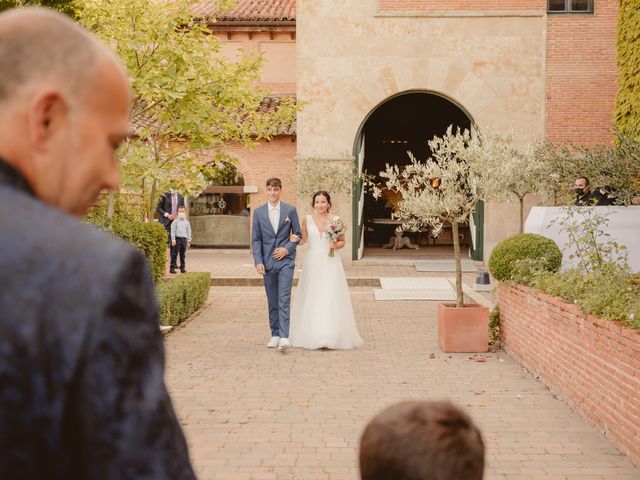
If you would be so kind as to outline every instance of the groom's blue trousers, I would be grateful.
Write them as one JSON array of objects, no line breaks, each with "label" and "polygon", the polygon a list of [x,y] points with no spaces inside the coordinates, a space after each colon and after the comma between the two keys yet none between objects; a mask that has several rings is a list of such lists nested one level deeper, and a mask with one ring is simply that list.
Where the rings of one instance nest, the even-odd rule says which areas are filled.
[{"label": "groom's blue trousers", "polygon": [[263,278],[268,302],[269,312],[269,321],[272,336],[287,338],[289,337],[291,292],[295,267],[295,263],[289,261],[283,264],[276,263],[273,268],[266,272]]}]

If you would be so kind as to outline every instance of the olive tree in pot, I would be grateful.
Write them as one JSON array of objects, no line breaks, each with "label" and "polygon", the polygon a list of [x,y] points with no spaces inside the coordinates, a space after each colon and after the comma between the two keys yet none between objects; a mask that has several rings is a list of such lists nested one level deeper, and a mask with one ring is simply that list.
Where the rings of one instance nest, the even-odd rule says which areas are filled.
[{"label": "olive tree in pot", "polygon": [[438,337],[440,348],[446,352],[482,352],[488,350],[488,308],[475,304],[464,304],[459,233],[459,225],[468,221],[483,193],[482,185],[476,181],[473,158],[477,157],[477,149],[481,148],[478,140],[467,131],[454,130],[450,125],[443,137],[435,137],[428,142],[432,155],[424,162],[419,161],[408,151],[412,163],[405,166],[387,165],[385,170],[378,174],[383,180],[372,187],[373,197],[380,197],[384,188],[398,193],[402,197],[393,218],[403,222],[402,226],[404,230],[416,231],[425,226],[430,226],[434,235],[439,234],[446,223],[451,223],[454,250],[456,303],[440,303],[438,310]]}]

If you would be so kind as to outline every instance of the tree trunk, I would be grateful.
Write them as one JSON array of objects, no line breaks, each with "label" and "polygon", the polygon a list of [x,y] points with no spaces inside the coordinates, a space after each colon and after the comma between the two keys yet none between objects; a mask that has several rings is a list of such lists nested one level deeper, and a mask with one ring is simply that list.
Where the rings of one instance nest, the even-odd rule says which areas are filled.
[{"label": "tree trunk", "polygon": [[157,181],[155,178],[152,183],[150,195],[149,200],[149,218],[153,220],[153,213],[156,201],[156,198]]},{"label": "tree trunk", "polygon": [[524,232],[523,228],[524,224],[524,197],[519,197],[520,209],[520,233]]},{"label": "tree trunk", "polygon": [[452,223],[452,231],[454,251],[455,264],[456,274],[456,308],[463,308],[464,304],[463,303],[462,277],[461,256],[460,251],[459,228],[457,221],[453,220]]}]

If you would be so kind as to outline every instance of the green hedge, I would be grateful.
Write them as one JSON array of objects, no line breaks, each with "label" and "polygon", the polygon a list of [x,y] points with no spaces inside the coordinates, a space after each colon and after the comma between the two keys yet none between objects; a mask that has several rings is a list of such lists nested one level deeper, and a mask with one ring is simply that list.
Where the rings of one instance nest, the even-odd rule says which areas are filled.
[{"label": "green hedge", "polygon": [[124,219],[120,219],[113,222],[112,229],[112,233],[131,243],[140,249],[147,258],[150,264],[154,281],[157,284],[163,276],[166,270],[166,258],[168,247],[168,237],[166,231],[162,225],[156,222],[149,222],[147,223]]},{"label": "green hedge", "polygon": [[174,326],[179,324],[194,312],[204,305],[211,285],[210,273],[185,273],[173,278],[162,281],[157,286],[157,292],[160,305],[160,324]]},{"label": "green hedge", "polygon": [[[166,266],[168,246],[168,237],[166,231],[162,225],[156,222],[142,222],[123,215],[114,216],[110,223],[106,216],[93,212],[84,219],[88,222],[96,226],[101,230],[108,231],[139,248],[147,258],[151,268],[154,281],[157,284],[163,276],[166,270]],[[111,223],[111,229],[107,226]]]},{"label": "green hedge", "polygon": [[532,261],[526,261],[518,262],[513,271],[513,281],[564,299],[579,306],[582,312],[611,320],[623,322],[634,329],[640,329],[640,276],[631,274],[625,269],[607,262],[588,274],[576,269],[571,269],[564,272],[553,273],[539,269]]},{"label": "green hedge", "polygon": [[537,234],[524,233],[513,236],[506,239],[499,243],[493,250],[490,257],[488,265],[490,271],[493,277],[500,281],[506,281],[511,279],[512,270],[516,261],[527,259],[535,259],[543,269],[552,272],[558,271],[561,265],[562,259],[562,253],[559,248],[553,240]]}]

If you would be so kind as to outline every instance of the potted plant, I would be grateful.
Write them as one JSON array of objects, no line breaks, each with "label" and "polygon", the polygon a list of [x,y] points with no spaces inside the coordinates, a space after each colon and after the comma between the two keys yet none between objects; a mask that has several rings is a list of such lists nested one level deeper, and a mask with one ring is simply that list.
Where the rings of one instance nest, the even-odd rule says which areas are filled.
[{"label": "potted plant", "polygon": [[438,309],[438,339],[440,348],[446,352],[483,352],[488,350],[488,329],[489,313],[488,308],[475,304],[464,304],[463,297],[461,260],[459,234],[459,224],[468,221],[483,193],[482,186],[477,182],[471,158],[474,149],[480,148],[479,141],[471,136],[469,130],[453,132],[451,125],[442,137],[435,137],[428,142],[432,155],[425,161],[420,162],[408,151],[411,163],[405,166],[389,165],[379,174],[382,179],[382,185],[373,185],[372,192],[377,199],[385,188],[400,194],[401,198],[393,217],[403,222],[402,229],[416,231],[428,224],[437,236],[445,224],[450,224],[452,229],[455,263],[455,281],[456,303],[440,303]]}]

